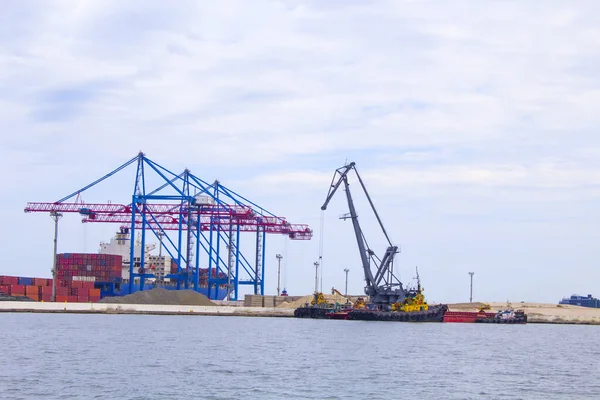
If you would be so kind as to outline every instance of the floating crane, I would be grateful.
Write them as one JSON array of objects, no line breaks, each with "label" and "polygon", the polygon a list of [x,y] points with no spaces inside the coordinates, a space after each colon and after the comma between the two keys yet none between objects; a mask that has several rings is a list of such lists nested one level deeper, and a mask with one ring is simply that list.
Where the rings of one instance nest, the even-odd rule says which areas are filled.
[{"label": "floating crane", "polygon": [[[406,296],[406,292],[401,282],[393,273],[393,263],[395,256],[399,252],[397,246],[393,245],[387,233],[364,184],[356,168],[355,163],[351,162],[345,166],[337,169],[334,174],[327,197],[321,209],[326,210],[329,203],[343,182],[349,209],[349,213],[340,218],[345,219],[351,219],[360,255],[366,283],[365,294],[369,296],[371,303],[383,310],[389,310],[394,303],[402,302]],[[354,171],[363,190],[388,244],[382,258],[378,257],[374,251],[369,247],[359,223],[358,217],[350,189],[350,185],[348,181],[348,176],[351,171]],[[372,263],[376,272],[372,272]]]}]

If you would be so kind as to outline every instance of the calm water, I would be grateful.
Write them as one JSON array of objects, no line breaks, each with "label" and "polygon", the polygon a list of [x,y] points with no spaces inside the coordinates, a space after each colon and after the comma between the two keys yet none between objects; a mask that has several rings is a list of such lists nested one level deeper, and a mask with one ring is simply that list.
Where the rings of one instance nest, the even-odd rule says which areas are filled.
[{"label": "calm water", "polygon": [[509,326],[466,324],[423,324],[226,317],[15,314],[0,314],[0,399],[378,399],[600,399],[600,327],[544,325]]}]

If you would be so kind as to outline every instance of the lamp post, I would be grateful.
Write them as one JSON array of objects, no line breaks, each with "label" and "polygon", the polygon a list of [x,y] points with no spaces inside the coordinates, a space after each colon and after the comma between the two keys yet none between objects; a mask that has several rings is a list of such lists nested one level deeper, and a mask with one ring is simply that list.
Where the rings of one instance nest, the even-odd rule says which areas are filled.
[{"label": "lamp post", "polygon": [[348,275],[349,269],[347,268],[344,269],[345,275],[345,296],[349,295],[348,294]]},{"label": "lamp post", "polygon": [[57,245],[58,227],[58,223],[59,219],[63,216],[63,214],[55,211],[50,212],[50,216],[54,221],[55,224],[53,248],[53,258],[52,277],[53,281],[52,286],[52,292],[51,301],[54,302],[56,301],[57,275],[57,267],[56,263],[57,253]]},{"label": "lamp post", "polygon": [[315,271],[315,293],[318,293],[318,271],[319,263],[317,260],[315,263],[314,261]]},{"label": "lamp post", "polygon": [[281,254],[276,254],[276,256],[278,263],[278,271],[277,296],[280,296],[280,273],[281,259],[283,258]]},{"label": "lamp post", "polygon": [[469,272],[470,278],[470,303],[472,303],[473,284],[473,278],[474,272]]}]

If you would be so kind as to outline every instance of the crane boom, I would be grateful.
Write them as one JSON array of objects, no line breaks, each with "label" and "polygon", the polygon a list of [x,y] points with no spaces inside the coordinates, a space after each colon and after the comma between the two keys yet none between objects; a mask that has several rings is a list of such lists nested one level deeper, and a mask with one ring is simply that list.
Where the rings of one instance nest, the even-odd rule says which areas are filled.
[{"label": "crane boom", "polygon": [[[337,169],[334,174],[326,199],[320,210],[326,210],[329,203],[343,182],[346,193],[349,211],[347,216],[341,217],[344,219],[351,218],[364,272],[366,285],[364,293],[371,297],[371,302],[384,309],[389,309],[391,304],[404,299],[405,293],[402,284],[393,272],[393,263],[395,256],[398,252],[398,247],[393,245],[387,233],[364,184],[356,168],[355,163],[351,162],[345,166]],[[368,245],[359,223],[358,217],[350,189],[350,185],[348,181],[348,176],[351,169],[355,172],[382,231],[388,242],[388,246],[382,258],[378,259]],[[372,263],[377,268],[374,276],[371,268]]]},{"label": "crane boom", "polygon": [[[362,264],[364,271],[366,283],[366,287],[371,287],[374,280],[371,270],[367,248],[362,231],[358,222],[358,218],[350,190],[348,179],[348,173],[355,167],[355,163],[351,161],[351,163],[342,168],[338,168],[335,173],[325,202],[321,208],[321,210],[326,210],[329,203],[340,186],[343,181],[344,184],[350,213],[349,217],[352,221],[361,259]],[[335,181],[338,174],[339,174],[339,178]]]}]

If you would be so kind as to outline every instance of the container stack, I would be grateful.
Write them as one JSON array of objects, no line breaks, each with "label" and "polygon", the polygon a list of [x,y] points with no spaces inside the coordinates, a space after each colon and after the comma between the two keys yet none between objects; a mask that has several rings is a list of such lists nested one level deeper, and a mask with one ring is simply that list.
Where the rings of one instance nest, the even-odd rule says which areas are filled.
[{"label": "container stack", "polygon": [[28,297],[36,301],[51,301],[52,285],[52,279],[23,277],[7,276],[0,276],[0,292],[10,296],[19,297]]},{"label": "container stack", "polygon": [[[208,268],[199,268],[199,285],[202,287],[208,287],[208,278],[209,274],[208,272]],[[212,278],[227,279],[227,274],[220,272],[217,275],[217,271],[214,266],[212,269]],[[172,260],[170,270],[170,274],[178,274],[178,269],[177,262],[174,260]],[[185,272],[185,268],[184,266],[183,272]],[[225,288],[227,286],[221,285]],[[193,269],[192,272],[193,274]]]},{"label": "container stack", "polygon": [[59,287],[57,288],[56,297],[56,302],[96,302],[100,300],[100,289],[95,289],[95,283],[118,282],[121,280],[122,267],[122,256],[118,255],[101,254],[73,253],[57,254],[57,275]]},{"label": "container stack", "polygon": [[[122,255],[94,254],[58,254],[57,259],[57,275],[56,302],[98,302],[101,296],[100,289],[95,288],[95,283],[120,282],[121,276]],[[50,302],[52,297],[52,279],[8,276],[0,276],[0,292],[10,296],[21,297],[28,297],[35,301]]]},{"label": "container stack", "polygon": [[66,253],[57,255],[57,273],[59,284],[66,287],[71,287],[71,283],[76,281],[85,282],[116,282],[121,279],[122,267],[122,256],[118,255],[104,254]]}]

